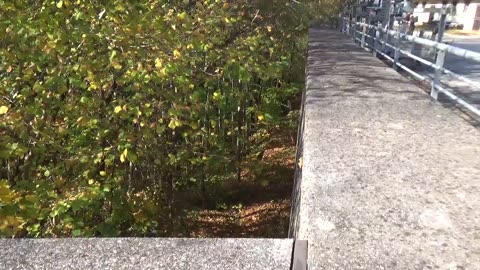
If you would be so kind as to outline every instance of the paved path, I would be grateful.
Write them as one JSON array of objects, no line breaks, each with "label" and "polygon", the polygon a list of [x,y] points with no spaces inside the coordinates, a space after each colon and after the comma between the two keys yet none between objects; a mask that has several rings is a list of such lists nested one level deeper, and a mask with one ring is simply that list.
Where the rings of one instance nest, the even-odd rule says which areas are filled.
[{"label": "paved path", "polygon": [[330,30],[310,30],[306,96],[304,102],[302,167],[299,198],[297,238],[309,240],[309,269],[480,269],[480,131],[456,112],[430,100],[425,92],[340,34]]}]

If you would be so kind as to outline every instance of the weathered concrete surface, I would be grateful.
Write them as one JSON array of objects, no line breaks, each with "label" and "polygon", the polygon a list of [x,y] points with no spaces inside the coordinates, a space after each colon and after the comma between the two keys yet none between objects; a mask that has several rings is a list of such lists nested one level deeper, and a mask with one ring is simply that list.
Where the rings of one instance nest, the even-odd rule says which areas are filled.
[{"label": "weathered concrete surface", "polygon": [[16,240],[0,239],[0,269],[22,270],[41,269],[49,270],[64,269],[100,269],[104,270],[111,269],[117,270],[124,269],[166,269],[170,270],[199,269],[218,269],[247,270],[270,269],[289,270],[291,261],[293,240],[285,239],[171,239],[149,238],[98,238],[80,239],[28,239]]},{"label": "weathered concrete surface", "polygon": [[307,74],[307,89],[304,107],[303,162],[297,238],[309,240],[309,269],[480,269],[480,131],[458,114],[436,102],[431,101],[426,93],[338,33],[330,30],[311,30]]}]

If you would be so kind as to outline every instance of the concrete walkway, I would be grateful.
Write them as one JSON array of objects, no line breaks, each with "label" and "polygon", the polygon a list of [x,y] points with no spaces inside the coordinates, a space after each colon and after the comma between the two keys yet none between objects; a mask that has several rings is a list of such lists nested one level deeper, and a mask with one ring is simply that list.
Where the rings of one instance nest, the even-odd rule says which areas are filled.
[{"label": "concrete walkway", "polygon": [[338,33],[331,30],[310,30],[306,96],[304,101],[302,169],[297,184],[299,204],[297,209],[296,238],[309,240],[309,270],[324,269],[480,269],[480,131],[454,111],[430,100],[428,95],[409,81]]}]

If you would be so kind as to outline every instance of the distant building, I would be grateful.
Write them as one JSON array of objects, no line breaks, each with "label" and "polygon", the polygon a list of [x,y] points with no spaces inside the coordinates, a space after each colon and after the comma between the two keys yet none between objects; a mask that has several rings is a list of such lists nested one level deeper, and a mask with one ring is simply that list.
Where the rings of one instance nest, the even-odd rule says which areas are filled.
[{"label": "distant building", "polygon": [[[463,3],[458,3],[457,5],[449,4],[447,6],[447,25],[458,26],[463,26],[463,30],[469,30],[480,31],[480,4],[474,3],[467,5]],[[442,4],[419,4],[414,10],[414,14],[418,19],[418,23],[423,24],[435,22],[439,22]]]},{"label": "distant building", "polygon": [[[416,24],[431,24],[432,26],[439,22],[441,16],[442,0],[427,0],[423,1],[417,0],[357,0],[353,2],[355,7],[354,15],[358,18],[365,18],[372,15],[370,23],[380,22],[384,25],[388,23],[389,19],[388,15],[390,11],[391,4],[395,1],[394,17],[398,20],[405,18],[405,14],[413,14]],[[466,30],[470,30],[480,31],[480,0],[470,0],[466,1],[456,0],[449,0],[447,6],[447,27],[457,27]],[[465,2],[470,3],[465,5]],[[457,3],[455,6],[453,3]]]}]

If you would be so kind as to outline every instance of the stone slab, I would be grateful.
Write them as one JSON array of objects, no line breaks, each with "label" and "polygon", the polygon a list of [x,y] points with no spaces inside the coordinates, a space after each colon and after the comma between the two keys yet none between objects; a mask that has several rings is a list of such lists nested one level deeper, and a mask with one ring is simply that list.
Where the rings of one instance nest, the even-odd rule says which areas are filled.
[{"label": "stone slab", "polygon": [[243,270],[261,270],[265,269],[278,270],[289,270],[291,265],[293,240],[289,239],[176,239],[154,238],[72,238],[68,239],[0,239],[0,269],[19,270],[43,269],[47,270],[80,269],[84,270],[89,269],[115,270],[128,269],[166,269],[173,270],[196,269],[214,270],[218,269]]},{"label": "stone slab", "polygon": [[427,93],[342,35],[332,30],[310,29],[306,95],[304,103],[304,122],[302,168],[296,238],[308,240],[309,270],[326,269],[480,269],[480,133],[477,123],[467,121],[456,111],[430,99]]}]

